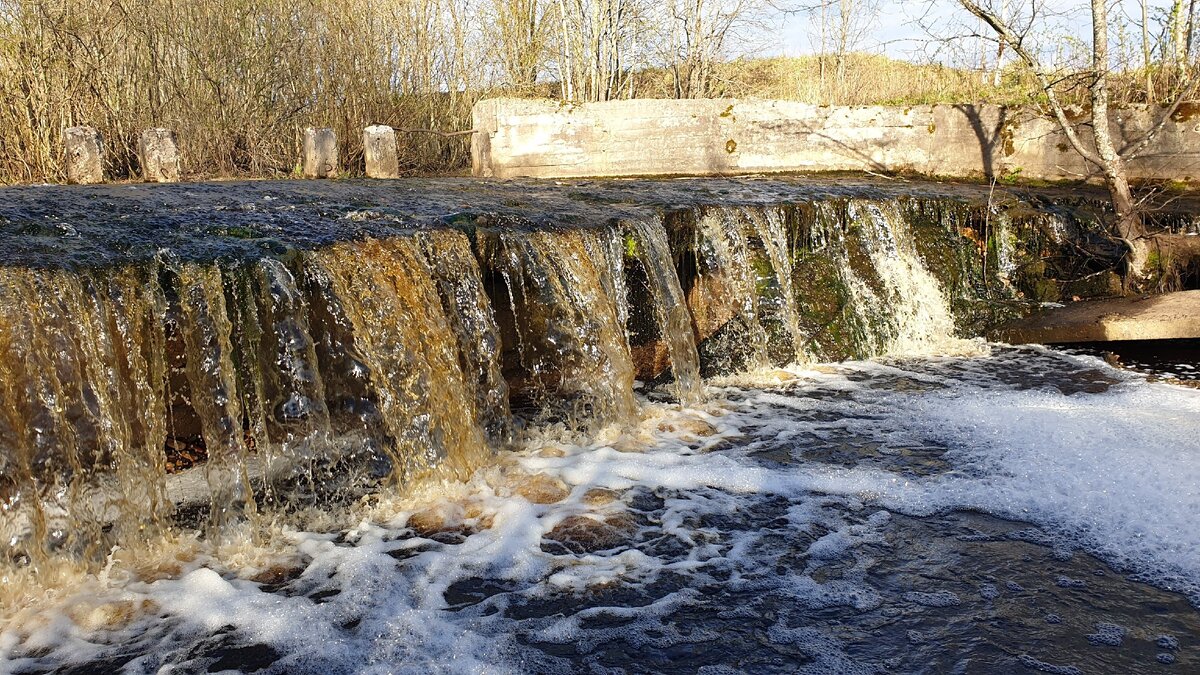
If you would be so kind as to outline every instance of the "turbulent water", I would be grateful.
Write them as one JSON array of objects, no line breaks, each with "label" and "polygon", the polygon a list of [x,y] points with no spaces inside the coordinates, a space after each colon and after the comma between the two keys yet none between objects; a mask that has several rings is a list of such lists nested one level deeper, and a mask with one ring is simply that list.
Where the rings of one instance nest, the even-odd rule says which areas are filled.
[{"label": "turbulent water", "polygon": [[[380,205],[246,201],[224,231],[279,228],[271,238],[245,237],[219,251],[202,238],[144,256],[135,235],[148,225],[83,238],[61,228],[16,239],[32,259],[55,246],[72,255],[93,247],[108,264],[0,266],[0,533],[6,546],[0,565],[0,670],[15,672],[949,672],[1133,672],[1200,668],[1200,539],[1192,522],[1200,507],[1200,391],[1145,379],[1088,356],[967,341],[981,302],[1016,302],[1006,268],[962,231],[976,211],[879,196],[790,194],[783,183],[731,204],[727,194],[657,213],[621,206],[600,222],[535,223],[512,214],[451,216],[452,224],[412,229]],[[369,223],[348,237],[338,227]]]},{"label": "turbulent water", "polygon": [[150,561],[115,560],[102,577],[61,596],[54,613],[28,615],[2,635],[10,668],[35,673],[50,664],[76,663],[131,672],[215,672],[226,668],[270,672],[605,672],[612,668],[643,672],[1150,672],[1171,659],[1180,673],[1198,667],[1200,617],[1188,603],[1200,601],[1200,541],[1192,524],[1197,505],[1200,392],[1135,379],[1088,358],[992,346],[984,356],[893,359],[763,372],[709,385],[707,404],[689,407],[643,402],[642,420],[578,443],[552,434],[533,434],[518,451],[463,482],[353,510],[360,523],[344,531],[276,531],[269,543],[236,542],[223,552],[174,541]]}]

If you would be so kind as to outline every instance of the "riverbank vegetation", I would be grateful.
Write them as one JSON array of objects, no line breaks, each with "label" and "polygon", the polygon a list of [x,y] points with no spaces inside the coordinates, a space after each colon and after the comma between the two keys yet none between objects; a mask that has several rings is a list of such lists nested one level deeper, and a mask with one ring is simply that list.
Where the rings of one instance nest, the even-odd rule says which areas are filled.
[{"label": "riverbank vegetation", "polygon": [[[0,182],[28,182],[63,179],[62,129],[75,125],[97,126],[106,140],[109,176],[136,175],[136,138],[141,129],[162,126],[176,130],[183,150],[184,173],[194,177],[286,176],[294,172],[304,126],[331,126],[342,140],[342,161],[352,175],[362,164],[361,128],[372,123],[399,127],[403,168],[412,174],[461,172],[469,160],[469,139],[430,133],[470,129],[473,102],[488,96],[535,96],[582,101],[627,98],[745,97],[800,100],[820,104],[914,104],[964,101],[1046,105],[1046,95],[1033,74],[979,27],[944,24],[946,48],[916,62],[869,53],[865,36],[884,19],[879,0],[820,0],[805,6],[761,0],[403,0],[98,0],[0,0]],[[1136,29],[1126,26],[1110,86],[1114,103],[1154,100],[1152,91],[1168,92],[1179,77],[1162,47],[1178,35],[1168,17],[1145,21],[1140,51]],[[1053,46],[1057,80],[1064,103],[1087,104],[1088,46],[1066,42]],[[782,11],[805,13],[817,56],[754,58],[769,49]]]}]

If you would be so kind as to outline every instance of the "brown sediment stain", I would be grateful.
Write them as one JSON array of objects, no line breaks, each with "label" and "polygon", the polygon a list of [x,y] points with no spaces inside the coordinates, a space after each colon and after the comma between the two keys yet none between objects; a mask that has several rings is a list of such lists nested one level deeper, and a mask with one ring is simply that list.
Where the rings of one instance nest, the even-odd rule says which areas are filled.
[{"label": "brown sediment stain", "polygon": [[725,144],[725,148],[726,152],[730,154],[734,153],[737,149],[738,145],[736,141],[730,138]]},{"label": "brown sediment stain", "polygon": [[1172,113],[1171,118],[1172,122],[1183,123],[1188,122],[1200,116],[1200,102],[1190,101],[1181,102],[1177,109]]},{"label": "brown sediment stain", "polygon": [[1008,120],[1002,126],[1000,134],[1000,139],[1002,142],[1005,156],[1012,156],[1016,152],[1014,139],[1015,133],[1019,126],[1018,123],[1012,120]]}]

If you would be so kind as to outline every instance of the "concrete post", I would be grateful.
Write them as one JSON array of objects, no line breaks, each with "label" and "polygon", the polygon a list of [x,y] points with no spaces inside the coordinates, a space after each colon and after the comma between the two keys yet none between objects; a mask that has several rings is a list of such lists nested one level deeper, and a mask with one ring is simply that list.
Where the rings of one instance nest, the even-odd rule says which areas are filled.
[{"label": "concrete post", "polygon": [[139,141],[139,156],[143,177],[146,182],[177,182],[180,177],[180,159],[175,135],[171,130],[162,128],[153,128],[142,131]]},{"label": "concrete post", "polygon": [[395,131],[392,127],[383,125],[373,125],[365,128],[363,134],[365,166],[367,176],[371,178],[384,179],[399,178],[399,168],[396,137]]},{"label": "concrete post", "polygon": [[338,145],[335,132],[329,128],[316,128],[310,127],[305,130],[303,154],[303,173],[306,178],[335,178],[338,174]]},{"label": "concrete post", "polygon": [[64,142],[66,154],[66,172],[69,183],[90,184],[103,182],[103,147],[101,134],[93,127],[71,127],[64,130]]}]

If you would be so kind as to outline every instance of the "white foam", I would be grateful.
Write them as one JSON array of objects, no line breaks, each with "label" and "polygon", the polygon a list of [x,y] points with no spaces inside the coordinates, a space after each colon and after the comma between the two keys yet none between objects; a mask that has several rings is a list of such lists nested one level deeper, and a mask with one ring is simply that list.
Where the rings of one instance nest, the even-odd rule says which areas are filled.
[{"label": "white foam", "polygon": [[[759,589],[787,598],[796,611],[840,607],[866,612],[884,604],[880,592],[862,580],[872,561],[863,551],[883,543],[895,511],[917,517],[960,508],[1032,522],[1053,536],[1052,545],[1090,550],[1116,566],[1200,600],[1200,530],[1193,525],[1200,508],[1200,392],[1131,379],[1105,393],[1074,395],[973,381],[968,368],[947,374],[898,362],[792,370],[789,389],[711,388],[730,398],[697,410],[650,406],[640,429],[603,431],[592,443],[565,444],[561,438],[533,440],[501,469],[482,470],[469,483],[445,488],[446,513],[465,521],[468,504],[491,528],[465,532],[461,543],[441,544],[412,534],[408,526],[420,504],[400,500],[359,508],[360,524],[344,534],[280,531],[272,545],[303,561],[303,572],[286,593],[268,592],[241,578],[234,559],[201,555],[176,580],[112,582],[112,588],[88,590],[99,597],[145,601],[157,608],[126,625],[98,631],[71,622],[65,609],[39,624],[0,631],[0,666],[20,645],[50,650],[41,663],[85,663],[105,653],[104,643],[133,642],[156,626],[167,625],[173,643],[184,644],[232,625],[241,642],[268,645],[283,655],[275,670],[339,672],[566,672],[569,664],[517,641],[518,632],[534,642],[574,646],[584,657],[610,641],[660,648],[716,638],[707,629],[681,630],[671,617],[700,599],[695,588],[716,582],[741,592]],[[879,445],[879,456],[935,445],[947,449],[924,474],[884,461],[846,466],[803,459],[804,439],[833,442],[847,434]],[[543,547],[555,525],[580,514],[635,517],[637,524],[627,541],[600,552],[574,553]],[[812,672],[844,672],[867,667],[844,654],[836,640],[814,628],[793,628],[782,615],[767,637],[812,657]],[[558,504],[536,504],[514,493],[497,478],[509,470],[550,476],[567,484],[569,496]],[[691,581],[632,607],[598,600],[606,588],[648,589],[671,574]],[[505,615],[514,606],[561,601],[586,607],[563,615],[517,619]],[[911,589],[908,601],[935,608],[975,601],[936,587]],[[748,513],[776,496],[786,498],[769,527]],[[771,532],[801,544],[800,564],[783,560]],[[794,450],[790,464],[761,462],[754,453],[782,446]],[[583,496],[596,487],[619,492],[616,503],[589,506]],[[482,580],[495,588],[463,600],[455,585]],[[891,378],[916,384],[896,390],[873,385]],[[829,579],[817,571],[836,562],[845,573]],[[651,507],[634,507],[635,494],[660,500]],[[1092,360],[1073,359],[1075,369],[1105,367]],[[634,541],[669,541],[662,553]],[[158,667],[151,652],[136,663],[148,670]],[[745,519],[741,525],[713,526],[718,518]],[[730,607],[727,614],[755,615],[751,607]],[[970,367],[962,359],[923,363]],[[697,418],[712,428],[698,435]],[[312,599],[319,590],[334,594],[319,601]]]}]

